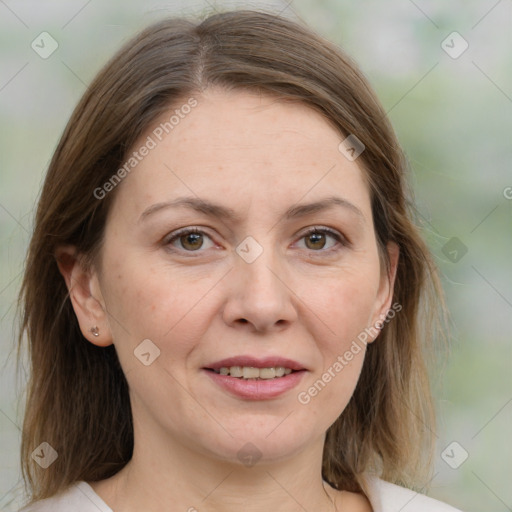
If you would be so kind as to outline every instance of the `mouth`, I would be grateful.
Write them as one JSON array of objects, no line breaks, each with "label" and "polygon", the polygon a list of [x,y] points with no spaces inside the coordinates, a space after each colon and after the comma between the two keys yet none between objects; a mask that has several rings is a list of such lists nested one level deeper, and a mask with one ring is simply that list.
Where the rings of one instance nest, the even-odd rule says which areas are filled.
[{"label": "mouth", "polygon": [[246,355],[232,357],[220,360],[214,363],[209,364],[202,368],[203,371],[217,387],[230,395],[242,400],[266,400],[275,399],[284,395],[299,384],[308,371],[302,364],[294,360],[278,356],[270,356],[263,358]]},{"label": "mouth", "polygon": [[223,366],[217,369],[211,368],[206,368],[204,369],[215,373],[219,375],[228,376],[239,379],[250,380],[271,380],[281,378],[292,373],[298,372],[302,370],[294,370],[290,368],[282,366],[268,367],[261,368],[250,366],[238,366]]},{"label": "mouth", "polygon": [[293,373],[307,369],[300,363],[291,359],[278,356],[270,356],[263,358],[259,358],[249,355],[242,355],[223,359],[207,365],[203,369],[214,372],[219,375],[228,376],[239,379],[269,380],[283,378]]}]

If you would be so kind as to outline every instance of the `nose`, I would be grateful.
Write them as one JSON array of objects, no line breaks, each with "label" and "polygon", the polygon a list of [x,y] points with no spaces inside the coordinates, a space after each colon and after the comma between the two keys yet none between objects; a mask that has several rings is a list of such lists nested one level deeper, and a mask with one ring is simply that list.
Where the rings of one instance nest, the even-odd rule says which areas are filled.
[{"label": "nose", "polygon": [[297,295],[290,283],[289,273],[285,271],[284,265],[280,264],[270,249],[265,248],[258,258],[250,263],[237,256],[235,260],[235,268],[230,272],[226,303],[223,313],[224,321],[232,327],[247,329],[256,332],[275,332],[287,328],[297,317]]}]

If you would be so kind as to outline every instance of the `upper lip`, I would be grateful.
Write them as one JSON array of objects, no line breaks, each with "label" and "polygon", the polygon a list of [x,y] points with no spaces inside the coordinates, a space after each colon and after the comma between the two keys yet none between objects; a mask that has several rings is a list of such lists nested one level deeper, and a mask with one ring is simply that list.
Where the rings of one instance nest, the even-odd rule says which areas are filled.
[{"label": "upper lip", "polygon": [[217,370],[223,367],[241,366],[250,367],[263,368],[280,367],[289,368],[296,371],[305,370],[306,368],[298,362],[290,359],[277,356],[271,356],[264,358],[258,358],[248,355],[241,356],[231,357],[209,364],[203,368]]}]

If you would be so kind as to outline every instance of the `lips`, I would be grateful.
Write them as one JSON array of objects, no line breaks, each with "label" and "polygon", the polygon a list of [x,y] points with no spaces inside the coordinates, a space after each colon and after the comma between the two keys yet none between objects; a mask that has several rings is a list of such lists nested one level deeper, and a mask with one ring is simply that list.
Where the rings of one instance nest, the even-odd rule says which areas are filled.
[{"label": "lips", "polygon": [[307,370],[301,363],[290,359],[277,356],[271,356],[264,358],[258,358],[247,355],[245,356],[239,356],[223,359],[207,365],[203,368],[209,370],[219,370],[223,368],[235,366],[245,367],[264,368],[280,367],[289,368],[294,371]]},{"label": "lips", "polygon": [[[227,358],[211,363],[201,369],[205,375],[225,392],[239,399],[248,400],[265,400],[276,399],[297,386],[307,373],[307,369],[300,363],[294,360],[277,356],[259,358],[247,355]],[[255,372],[259,372],[255,368],[268,370],[260,370],[260,378],[251,378]],[[267,369],[275,369],[275,376],[265,374],[273,371]]]}]

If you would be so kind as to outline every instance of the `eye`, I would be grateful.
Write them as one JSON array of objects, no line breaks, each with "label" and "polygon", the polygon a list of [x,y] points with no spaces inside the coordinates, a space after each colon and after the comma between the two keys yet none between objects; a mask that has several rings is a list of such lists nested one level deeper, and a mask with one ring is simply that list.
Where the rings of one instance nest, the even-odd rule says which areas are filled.
[{"label": "eye", "polygon": [[188,252],[197,252],[199,249],[204,248],[204,236],[211,240],[211,239],[205,232],[195,228],[185,228],[173,233],[164,241],[165,245],[171,245],[175,247],[174,243],[177,242],[182,246],[177,249],[182,249]]},{"label": "eye", "polygon": [[[184,228],[170,234],[164,241],[164,245],[169,246],[169,245],[178,250],[182,250],[186,252],[201,252],[200,249],[207,249],[213,246],[213,242],[207,233],[195,227],[193,228]],[[329,228],[313,227],[301,235],[300,240],[305,239],[305,248],[315,252],[332,252],[337,250],[334,243],[326,249],[327,241],[329,237],[342,246],[349,246],[348,242],[345,237],[336,231]],[[205,246],[205,237],[212,242],[210,246]]]},{"label": "eye", "polygon": [[326,242],[326,238],[329,237],[343,246],[347,246],[348,244],[347,240],[338,232],[328,228],[316,227],[312,227],[300,237],[305,240],[306,249],[314,250],[314,252],[319,252],[325,249],[323,252],[330,252],[337,249],[335,248],[336,244],[335,243],[326,249],[325,250]]}]

